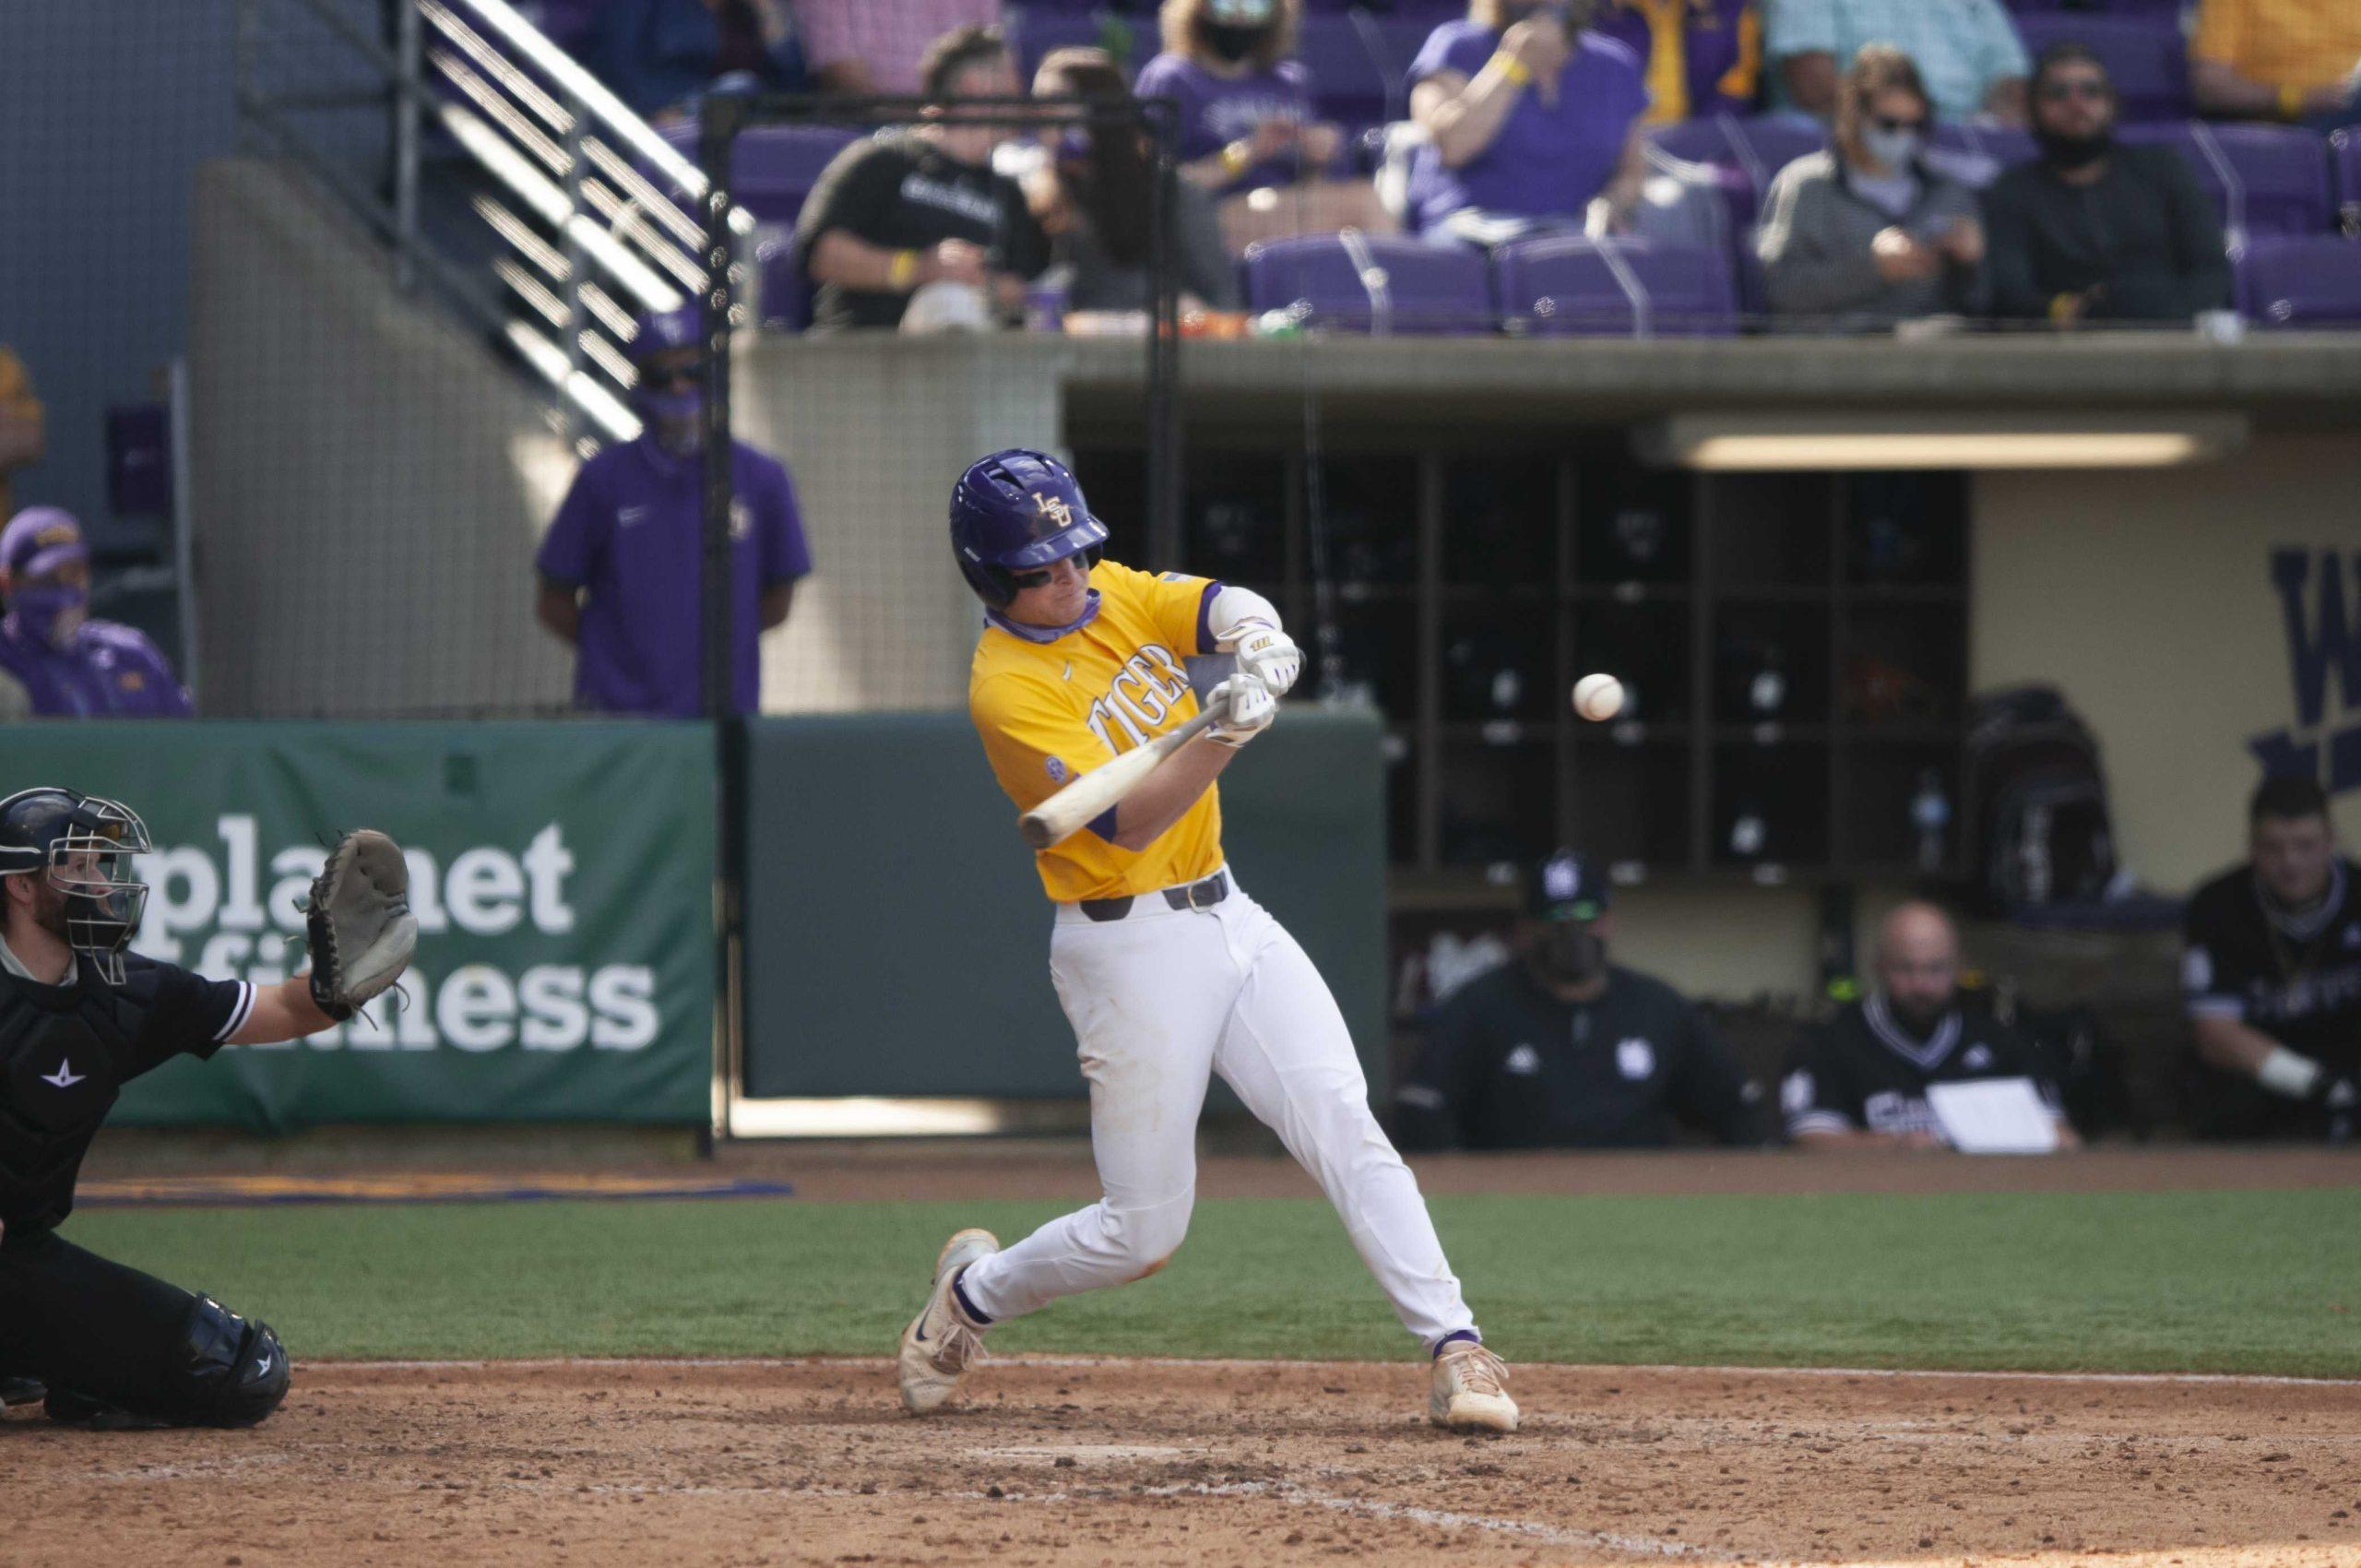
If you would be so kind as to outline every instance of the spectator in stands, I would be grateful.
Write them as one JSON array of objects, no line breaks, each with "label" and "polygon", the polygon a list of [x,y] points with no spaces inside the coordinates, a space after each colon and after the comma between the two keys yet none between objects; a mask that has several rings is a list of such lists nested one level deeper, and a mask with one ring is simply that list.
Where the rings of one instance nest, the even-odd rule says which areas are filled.
[{"label": "spectator in stands", "polygon": [[[638,377],[633,401],[644,426],[638,439],[605,448],[580,469],[539,551],[537,619],[576,651],[575,699],[582,708],[603,712],[694,718],[702,712],[704,481],[699,312],[693,304],[642,317],[631,348]],[[732,681],[733,710],[751,713],[759,707],[759,635],[785,623],[797,582],[812,566],[789,473],[775,458],[734,442]]]},{"label": "spectator in stands", "polygon": [[1397,1093],[1396,1140],[1402,1148],[1658,1147],[1673,1142],[1676,1119],[1699,1127],[1726,1145],[1759,1145],[1769,1137],[1763,1097],[1697,1008],[1661,980],[1608,962],[1611,887],[1588,857],[1562,849],[1528,873],[1525,913],[1516,925],[1515,958],[1467,982],[1431,1012],[1418,1063]]},{"label": "spectator in stands", "polygon": [[54,507],[30,507],[16,514],[0,534],[0,588],[5,588],[8,612],[0,620],[0,717],[186,718],[193,712],[189,697],[162,654],[143,633],[128,625],[89,618],[90,577],[88,549],[75,517]]},{"label": "spectator in stands", "polygon": [[1960,942],[1949,917],[1930,904],[1912,901],[1897,908],[1880,923],[1874,955],[1875,986],[1864,1000],[1846,1004],[1830,1022],[1809,1032],[1791,1056],[1781,1094],[1786,1134],[1806,1148],[1849,1146],[1949,1147],[1950,1140],[1928,1099],[1930,1086],[2020,1077],[2030,1081],[2055,1121],[2061,1147],[2080,1143],[2060,1109],[2060,1095],[2037,1045],[1981,1009],[1965,1005],[1957,990]]},{"label": "spectator in stands", "polygon": [[2064,43],[2046,51],[2035,75],[2032,128],[2040,156],[2004,172],[1985,196],[1993,312],[2003,317],[2047,320],[2064,328],[2094,320],[2169,320],[2187,325],[2197,313],[2227,306],[2231,280],[2220,219],[2182,157],[2168,147],[2124,145],[2114,141],[2117,99],[2102,61],[2082,44]]},{"label": "spectator in stands", "polygon": [[2326,131],[2361,123],[2361,7],[2347,0],[2202,0],[2190,46],[2192,95],[2201,113],[2223,118],[2282,120]]},{"label": "spectator in stands", "polygon": [[2024,48],[1999,0],[1767,0],[1767,52],[1774,65],[1774,86],[1779,103],[1827,120],[1834,117],[1841,104],[1841,72],[1863,47],[1873,42],[1894,46],[1922,67],[1937,113],[1957,124],[1984,114],[2013,125],[2024,123],[2028,61]]},{"label": "spectator in stands", "polygon": [[911,96],[925,90],[923,62],[930,44],[961,28],[987,28],[1000,20],[999,0],[788,0],[801,32],[804,54],[817,89],[839,94]]},{"label": "spectator in stands", "polygon": [[1976,311],[1982,303],[1983,234],[1973,191],[1927,163],[1924,155],[1932,118],[1930,101],[1913,61],[1891,45],[1870,44],[1857,55],[1839,91],[1833,148],[1795,160],[1773,182],[1757,243],[1771,311],[1795,328],[1874,329],[1914,318]]},{"label": "spectator in stands", "polygon": [[1644,63],[1644,80],[1651,102],[1645,122],[1658,125],[1723,113],[1744,114],[1753,112],[1762,84],[1763,37],[1758,0],[1608,0],[1592,23],[1595,30],[1626,43]]},{"label": "spectator in stands", "polygon": [[[998,126],[923,124],[880,132],[844,149],[824,172],[801,214],[796,241],[801,264],[815,285],[814,319],[817,327],[896,327],[918,291],[973,295],[977,318],[1011,315],[1020,307],[1026,284],[1049,266],[1049,244],[1016,183],[991,169],[994,148],[1009,135]],[[1006,45],[996,28],[962,28],[930,45],[925,64],[924,95],[936,104],[965,97],[1014,97],[1018,89]]]},{"label": "spectator in stands", "polygon": [[14,517],[11,488],[14,473],[41,460],[45,449],[45,422],[43,407],[34,395],[30,379],[20,359],[8,346],[0,343],[0,517]]},{"label": "spectator in stands", "polygon": [[[1052,277],[1062,282],[1070,309],[1137,312],[1150,308],[1150,204],[1155,196],[1147,137],[1139,125],[1091,125],[1051,135],[1051,158],[1026,181],[1028,200],[1051,245]],[[1235,268],[1224,247],[1219,222],[1206,192],[1187,180],[1176,180],[1167,244],[1183,308],[1237,309],[1239,292]],[[1045,56],[1033,82],[1034,97],[1079,99],[1092,104],[1127,106],[1135,101],[1121,68],[1105,50],[1065,47]]]},{"label": "spectator in stands", "polygon": [[1395,226],[1369,181],[1332,178],[1344,142],[1341,129],[1313,117],[1313,84],[1305,67],[1292,56],[1299,25],[1301,0],[1164,0],[1158,20],[1163,49],[1142,68],[1135,88],[1141,98],[1170,98],[1179,105],[1178,148],[1185,178],[1219,197],[1223,227],[1234,250],[1258,239],[1348,227],[1390,233]]},{"label": "spectator in stands", "polygon": [[1413,163],[1409,196],[1422,230],[1487,246],[1552,228],[1603,232],[1625,226],[1646,178],[1642,118],[1649,105],[1638,58],[1628,46],[1585,29],[1590,1],[1471,0],[1468,18],[1437,27],[1409,69],[1411,113],[1430,139]]},{"label": "spectator in stands", "polygon": [[591,16],[582,49],[585,63],[630,107],[644,116],[661,118],[689,110],[702,94],[715,90],[795,90],[804,86],[803,60],[783,0],[606,0]]},{"label": "spectator in stands", "polygon": [[2202,1099],[2191,1118],[2200,1132],[2228,1137],[2290,1135],[2349,1141],[2361,1119],[2361,869],[2338,852],[2325,793],[2313,777],[2284,776],[2265,779],[2249,800],[2249,861],[2201,885],[2187,905],[2183,982],[2202,1074]]}]

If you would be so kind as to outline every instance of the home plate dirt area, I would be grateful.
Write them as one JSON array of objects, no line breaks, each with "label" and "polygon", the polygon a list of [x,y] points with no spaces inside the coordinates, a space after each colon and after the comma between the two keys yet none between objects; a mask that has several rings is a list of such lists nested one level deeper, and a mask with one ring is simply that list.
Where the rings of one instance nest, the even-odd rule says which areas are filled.
[{"label": "home plate dirt area", "polygon": [[0,1496],[42,1503],[0,1515],[0,1563],[230,1564],[1259,1564],[1337,1559],[1386,1563],[2010,1563],[2343,1568],[2361,1563],[2361,1384],[2267,1380],[1525,1367],[1515,1374],[1527,1425],[1512,1437],[1452,1436],[1424,1423],[1424,1370],[1415,1365],[1011,1360],[984,1364],[963,1408],[923,1420],[901,1413],[885,1361],[320,1364],[303,1367],[285,1409],[260,1430],[231,1433],[85,1434],[18,1414],[0,1428]]}]

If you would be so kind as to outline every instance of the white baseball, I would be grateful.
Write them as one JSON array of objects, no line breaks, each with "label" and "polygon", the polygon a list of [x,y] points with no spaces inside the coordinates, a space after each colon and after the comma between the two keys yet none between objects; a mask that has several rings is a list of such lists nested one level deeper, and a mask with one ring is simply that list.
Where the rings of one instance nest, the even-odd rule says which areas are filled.
[{"label": "white baseball", "polygon": [[1616,677],[1604,673],[1593,673],[1581,677],[1572,689],[1572,705],[1577,715],[1594,721],[1605,721],[1614,718],[1623,706],[1623,686]]}]

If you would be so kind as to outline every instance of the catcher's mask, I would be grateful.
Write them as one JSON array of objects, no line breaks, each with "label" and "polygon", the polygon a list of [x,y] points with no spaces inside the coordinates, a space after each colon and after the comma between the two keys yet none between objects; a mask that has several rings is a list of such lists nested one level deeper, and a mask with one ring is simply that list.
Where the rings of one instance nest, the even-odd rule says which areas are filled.
[{"label": "catcher's mask", "polygon": [[134,856],[153,851],[148,831],[137,814],[119,802],[53,786],[19,791],[0,802],[0,876],[41,873],[63,895],[66,941],[73,951],[89,957],[108,984],[124,982],[123,951],[138,930],[149,887],[134,874]]}]

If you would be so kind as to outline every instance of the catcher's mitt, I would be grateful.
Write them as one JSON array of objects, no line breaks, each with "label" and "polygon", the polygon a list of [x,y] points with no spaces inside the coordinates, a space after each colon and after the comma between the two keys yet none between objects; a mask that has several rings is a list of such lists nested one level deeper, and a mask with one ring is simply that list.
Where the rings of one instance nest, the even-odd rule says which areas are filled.
[{"label": "catcher's mitt", "polygon": [[305,909],[312,997],[322,1011],[337,1020],[349,1019],[358,1006],[389,988],[405,969],[415,949],[419,927],[407,901],[408,870],[402,852],[389,837],[373,829],[348,832],[331,849],[320,875],[314,880]]}]

